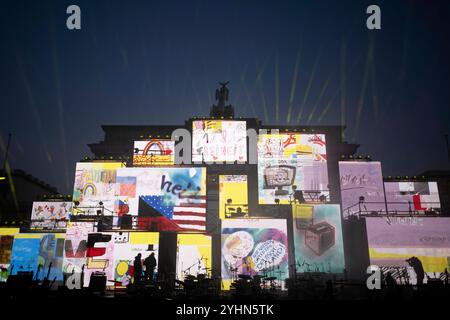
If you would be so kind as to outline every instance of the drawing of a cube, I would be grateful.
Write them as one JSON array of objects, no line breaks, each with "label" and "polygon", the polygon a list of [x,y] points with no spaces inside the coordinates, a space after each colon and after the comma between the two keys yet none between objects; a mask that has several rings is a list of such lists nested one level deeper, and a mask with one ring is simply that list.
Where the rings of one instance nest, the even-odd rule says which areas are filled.
[{"label": "drawing of a cube", "polygon": [[322,222],[312,225],[306,229],[305,236],[305,245],[309,247],[315,254],[319,256],[321,255],[335,244],[335,228],[326,221],[322,221]]}]

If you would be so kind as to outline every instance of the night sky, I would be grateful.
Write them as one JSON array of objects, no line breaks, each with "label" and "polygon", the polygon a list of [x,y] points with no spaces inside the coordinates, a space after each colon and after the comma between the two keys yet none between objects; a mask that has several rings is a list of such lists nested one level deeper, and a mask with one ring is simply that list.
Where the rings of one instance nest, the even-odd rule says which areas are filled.
[{"label": "night sky", "polygon": [[[75,162],[90,154],[87,144],[103,140],[102,124],[182,124],[191,116],[208,116],[218,81],[230,81],[230,100],[238,116],[257,117],[265,123],[282,124],[347,124],[345,140],[361,144],[359,154],[369,154],[376,160],[382,161],[384,175],[413,175],[429,169],[450,169],[443,135],[450,132],[450,1],[277,1],[268,0],[208,1],[29,1],[15,0],[0,2],[0,135],[1,163],[9,132],[13,135],[9,158],[12,169],[21,169],[55,186],[63,193],[71,193]],[[71,31],[66,28],[66,8],[71,4],[80,5],[82,14],[81,31]],[[381,7],[382,30],[371,31],[366,28],[366,7],[374,3]]]}]

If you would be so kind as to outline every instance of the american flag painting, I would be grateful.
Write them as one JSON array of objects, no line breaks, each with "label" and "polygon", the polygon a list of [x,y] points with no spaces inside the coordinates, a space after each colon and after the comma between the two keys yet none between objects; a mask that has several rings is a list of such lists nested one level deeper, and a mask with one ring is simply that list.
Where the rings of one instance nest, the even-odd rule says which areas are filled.
[{"label": "american flag painting", "polygon": [[163,196],[141,196],[142,200],[149,206],[155,210],[160,214],[171,221],[184,231],[206,231],[206,196],[190,196],[180,197],[179,203],[176,206],[170,203],[166,203]]}]

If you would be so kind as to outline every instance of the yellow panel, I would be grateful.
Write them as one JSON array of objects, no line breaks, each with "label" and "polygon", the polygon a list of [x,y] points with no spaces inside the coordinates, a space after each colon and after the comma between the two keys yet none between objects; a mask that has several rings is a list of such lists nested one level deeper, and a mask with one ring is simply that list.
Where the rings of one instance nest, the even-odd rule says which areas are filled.
[{"label": "yellow panel", "polygon": [[[435,257],[431,256],[415,255],[422,263],[425,272],[443,272],[444,268],[448,268],[448,262],[447,257]],[[400,253],[390,253],[382,252],[382,249],[369,248],[369,255],[371,259],[394,259],[405,260],[411,257],[411,253],[404,254]]]},{"label": "yellow panel", "polygon": [[129,240],[130,244],[159,244],[159,233],[155,232],[130,232],[130,236]]},{"label": "yellow panel", "polygon": [[15,235],[19,233],[20,231],[20,229],[18,228],[0,228],[0,236],[5,235]]},{"label": "yellow panel", "polygon": [[312,219],[313,213],[313,207],[315,206],[309,205],[292,203],[292,208],[293,218],[296,219]]},{"label": "yellow panel", "polygon": [[28,234],[22,233],[24,234],[17,234],[15,237],[15,238],[20,239],[40,239],[42,236],[42,234],[31,234],[33,233]]},{"label": "yellow panel", "polygon": [[[20,233],[15,235],[15,238],[24,239],[39,239],[46,234],[50,234],[48,233]],[[65,233],[56,233],[54,234],[56,239],[65,239]]]},{"label": "yellow panel", "polygon": [[209,236],[201,234],[178,234],[177,241],[178,245],[188,245],[207,246],[211,246],[211,236]]},{"label": "yellow panel", "polygon": [[219,219],[226,219],[225,214],[225,205],[228,199],[232,199],[232,204],[247,205],[248,203],[248,199],[247,182],[240,182],[226,181],[224,174],[219,177]]}]

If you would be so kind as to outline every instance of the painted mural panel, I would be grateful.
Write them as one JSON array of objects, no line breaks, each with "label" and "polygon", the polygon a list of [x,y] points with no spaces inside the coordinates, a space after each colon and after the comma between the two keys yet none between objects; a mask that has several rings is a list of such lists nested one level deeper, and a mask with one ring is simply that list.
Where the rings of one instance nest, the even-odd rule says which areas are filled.
[{"label": "painted mural panel", "polygon": [[405,284],[417,284],[418,281],[426,283],[429,279],[442,277],[446,270],[450,270],[450,218],[419,217],[392,218],[378,218],[374,217],[366,218],[366,225],[369,249],[370,263],[381,267],[385,275],[390,274],[398,283]]},{"label": "painted mural panel", "polygon": [[220,219],[231,218],[244,218],[248,217],[248,196],[247,175],[219,175],[219,215]]},{"label": "painted mural panel", "polygon": [[293,204],[293,226],[295,257],[295,267],[298,272],[314,272],[337,273],[343,273],[345,266],[340,206],[332,204],[319,204],[315,205],[301,204]]},{"label": "painted mural panel", "polygon": [[339,161],[340,181],[343,216],[345,218],[353,214],[362,213],[386,213],[386,207],[381,166],[381,162],[367,162]]},{"label": "painted mural panel", "polygon": [[204,231],[206,227],[206,169],[197,167],[156,167],[154,168],[125,168],[117,170],[117,193],[116,212],[123,214],[129,214],[140,217],[138,221],[145,221],[152,231],[178,231],[187,230]]},{"label": "painted mural panel", "polygon": [[427,211],[432,211],[440,213],[440,202],[438,188],[436,182],[415,182],[411,181],[407,182],[384,182],[388,212],[394,213],[424,213]]},{"label": "painted mural panel", "polygon": [[276,199],[280,200],[280,204],[289,204],[294,198],[294,192],[297,192],[297,196],[305,202],[329,202],[328,174],[327,163],[326,143],[324,134],[305,134],[288,132],[284,133],[270,133],[260,130],[257,147],[258,153],[258,178],[259,204],[274,204]]},{"label": "painted mural panel", "polygon": [[194,163],[209,162],[229,162],[233,163],[234,161],[247,162],[247,142],[246,121],[205,120],[193,120],[192,138],[193,142],[192,155],[192,160]]},{"label": "painted mural panel", "polygon": [[31,229],[57,229],[61,230],[66,228],[67,221],[72,211],[72,202],[60,201],[62,202],[33,202],[32,212],[31,217]]},{"label": "painted mural panel", "polygon": [[175,150],[175,142],[168,140],[147,140],[145,141],[135,141],[134,144],[133,162],[133,166],[141,166],[164,165],[173,165],[175,160],[174,158]]},{"label": "painted mural panel", "polygon": [[202,234],[177,234],[177,278],[181,280],[185,279],[188,275],[197,277],[199,274],[206,275],[211,275],[212,257],[211,248],[212,244],[212,240],[211,236]]},{"label": "painted mural panel", "polygon": [[124,166],[124,164],[120,162],[97,162],[95,163],[81,162],[76,165],[75,179],[73,197],[73,202],[79,202],[79,204],[73,212],[74,214],[93,215],[97,215],[99,209],[103,215],[114,215],[114,207],[116,198],[115,194],[116,188],[116,170]]},{"label": "painted mural panel", "polygon": [[276,277],[278,284],[284,288],[284,279],[288,277],[288,244],[286,220],[280,219],[228,219],[222,221],[222,279],[223,289],[228,289],[232,281],[237,278],[237,274],[243,274],[251,276],[259,275],[264,276]]}]

